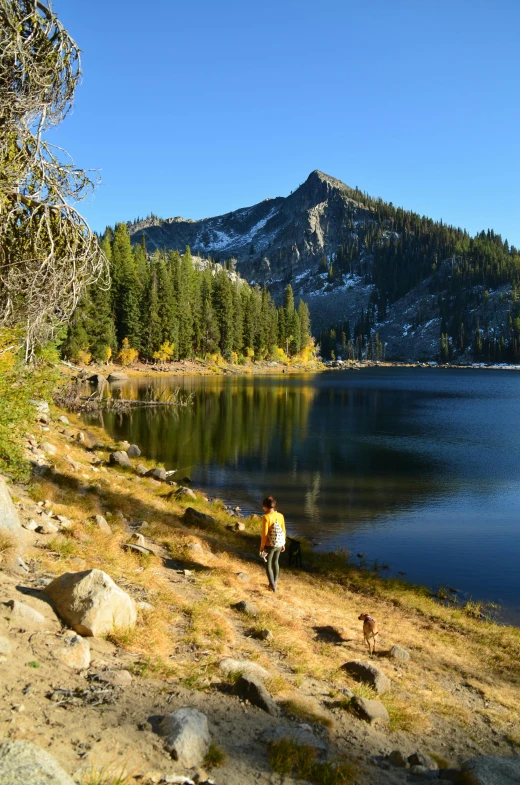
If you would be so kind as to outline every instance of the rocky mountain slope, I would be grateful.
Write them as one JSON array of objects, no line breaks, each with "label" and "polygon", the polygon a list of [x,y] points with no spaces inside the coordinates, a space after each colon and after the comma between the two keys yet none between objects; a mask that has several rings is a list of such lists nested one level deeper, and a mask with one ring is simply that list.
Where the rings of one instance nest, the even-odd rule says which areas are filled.
[{"label": "rocky mountain slope", "polygon": [[516,315],[516,295],[513,290],[520,265],[519,254],[491,232],[472,238],[465,232],[404,211],[374,199],[317,170],[288,197],[279,197],[220,216],[199,220],[150,218],[128,226],[134,244],[145,238],[148,252],[161,248],[183,250],[188,244],[194,253],[221,261],[235,259],[238,272],[250,282],[267,286],[278,301],[289,282],[296,297],[305,299],[309,306],[315,335],[334,326],[350,333],[350,353],[361,359],[368,356],[376,332],[386,359],[415,360],[437,360],[441,355],[441,335],[446,335],[443,359],[501,361],[518,361],[518,336],[511,326]]}]

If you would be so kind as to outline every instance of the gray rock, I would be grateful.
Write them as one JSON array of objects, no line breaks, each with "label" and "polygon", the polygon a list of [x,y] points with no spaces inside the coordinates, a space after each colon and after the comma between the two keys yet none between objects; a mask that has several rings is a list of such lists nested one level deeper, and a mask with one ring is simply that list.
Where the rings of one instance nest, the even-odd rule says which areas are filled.
[{"label": "gray rock", "polygon": [[9,608],[11,608],[11,613],[9,619],[11,627],[24,630],[44,627],[46,623],[45,617],[40,612],[25,604],[16,600],[12,600],[6,603]]},{"label": "gray rock", "polygon": [[309,730],[301,727],[279,726],[278,727],[270,728],[261,733],[260,739],[265,742],[270,743],[279,741],[284,738],[300,746],[309,746],[315,749],[319,752],[325,753],[327,750],[327,746],[324,741],[319,738]]},{"label": "gray rock", "polygon": [[391,683],[388,677],[377,667],[370,663],[356,660],[348,662],[343,666],[347,672],[354,676],[359,680],[373,687],[378,694],[383,694],[390,689]]},{"label": "gray rock", "polygon": [[66,426],[67,426],[70,424],[68,419],[65,415],[61,415],[58,419],[59,422]]},{"label": "gray rock", "polygon": [[38,525],[34,519],[30,519],[32,520],[27,521],[23,524],[23,528],[30,531],[35,531],[38,527]]},{"label": "gray rock", "polygon": [[88,378],[88,380],[91,384],[95,384],[99,386],[102,386],[107,383],[107,378],[100,374],[94,374]]},{"label": "gray rock", "polygon": [[125,550],[132,551],[143,554],[154,554],[154,551],[151,549],[139,544],[129,542],[122,545]]},{"label": "gray rock", "polygon": [[23,741],[6,741],[0,745],[0,782],[4,785],[74,785],[72,778],[62,769],[51,755],[41,748],[31,743]]},{"label": "gray rock", "polygon": [[421,752],[416,752],[408,757],[408,761],[411,766],[422,766],[429,770],[433,771],[438,770],[438,765],[435,760],[425,753]]},{"label": "gray rock", "polygon": [[93,515],[93,520],[97,527],[102,531],[108,534],[112,533],[111,529],[108,523],[105,518],[101,515]]},{"label": "gray rock", "polygon": [[17,512],[8,489],[8,487],[4,480],[0,476],[0,534],[9,539],[12,543],[14,548],[23,551],[25,544],[25,535]]},{"label": "gray rock", "polygon": [[117,465],[124,468],[131,468],[131,463],[127,453],[121,449],[110,454],[110,458],[109,461],[111,465]]},{"label": "gray rock", "polygon": [[84,636],[101,636],[111,632],[115,629],[129,629],[135,626],[137,615],[135,604],[132,598],[125,592],[104,572],[96,569],[73,573],[66,573],[53,580],[43,591],[51,599],[59,616],[74,630]]},{"label": "gray rock", "polygon": [[148,469],[142,464],[138,464],[136,468],[135,469],[137,475],[142,476],[146,476],[148,472]]},{"label": "gray rock", "polygon": [[275,638],[271,630],[267,629],[262,629],[254,636],[258,639],[266,641],[271,641]]},{"label": "gray rock", "polygon": [[91,658],[90,651],[90,645],[87,639],[83,638],[71,630],[67,630],[61,638],[59,646],[53,649],[52,653],[55,658],[69,667],[78,671],[87,669],[89,667]]},{"label": "gray rock", "polygon": [[259,612],[258,607],[253,603],[246,601],[241,601],[236,603],[234,607],[238,610],[249,615],[254,617],[258,616]]},{"label": "gray rock", "polygon": [[50,418],[48,414],[44,413],[43,413],[39,415],[39,422],[43,424],[44,425],[49,425],[50,423]]},{"label": "gray rock", "polygon": [[505,758],[496,756],[481,756],[469,760],[464,763],[461,768],[463,773],[465,785],[499,785],[517,785],[520,781],[520,757]]},{"label": "gray rock", "polygon": [[279,716],[280,710],[278,706],[269,694],[265,686],[261,680],[257,675],[249,674],[242,674],[235,684],[234,691],[238,696],[273,716]]},{"label": "gray rock", "polygon": [[127,453],[129,457],[138,457],[142,454],[138,446],[134,444],[132,444],[127,448]]},{"label": "gray rock", "polygon": [[165,468],[157,467],[153,469],[146,472],[146,476],[150,477],[159,481],[165,482],[167,479],[167,474]]},{"label": "gray rock", "polygon": [[175,497],[180,498],[187,498],[195,500],[197,498],[195,492],[189,488],[185,487],[180,487],[174,492]]},{"label": "gray rock", "polygon": [[403,648],[398,645],[393,645],[390,650],[389,655],[390,658],[395,659],[401,661],[408,661],[410,658],[410,654]]},{"label": "gray rock", "polygon": [[183,521],[186,525],[195,526],[199,528],[211,528],[216,524],[216,520],[211,516],[194,509],[195,508],[187,507],[183,517]]},{"label": "gray rock", "polygon": [[186,768],[198,766],[203,760],[210,747],[211,739],[206,715],[193,708],[183,708],[165,716],[159,726],[159,734],[165,738],[165,746],[175,760]]},{"label": "gray rock", "polygon": [[237,572],[237,577],[241,582],[245,583],[249,583],[251,579],[249,575],[247,573],[239,572],[238,574]]},{"label": "gray rock", "polygon": [[232,525],[233,530],[237,532],[241,532],[245,531],[246,528],[244,523],[240,521],[238,521]]},{"label": "gray rock", "polygon": [[237,660],[230,658],[224,658],[219,664],[219,669],[227,676],[239,673],[248,675],[252,674],[257,676],[260,678],[268,678],[269,674],[263,667],[254,662],[246,660]]},{"label": "gray rock", "polygon": [[108,382],[125,381],[129,379],[128,375],[122,372],[113,372],[109,374],[108,378]]},{"label": "gray rock", "polygon": [[404,768],[408,767],[408,762],[406,756],[399,750],[393,750],[388,756],[388,761],[393,765],[397,767]]},{"label": "gray rock", "polygon": [[389,722],[389,715],[387,709],[380,701],[367,699],[355,696],[352,700],[353,705],[358,715],[364,720],[368,722],[372,725],[378,722]]},{"label": "gray rock", "polygon": [[42,525],[38,527],[38,532],[44,534],[56,534],[59,530],[57,526],[50,522],[46,520]]},{"label": "gray rock", "polygon": [[37,400],[33,399],[29,402],[35,407],[37,413],[43,413],[50,414],[50,408],[48,402],[44,400]]}]

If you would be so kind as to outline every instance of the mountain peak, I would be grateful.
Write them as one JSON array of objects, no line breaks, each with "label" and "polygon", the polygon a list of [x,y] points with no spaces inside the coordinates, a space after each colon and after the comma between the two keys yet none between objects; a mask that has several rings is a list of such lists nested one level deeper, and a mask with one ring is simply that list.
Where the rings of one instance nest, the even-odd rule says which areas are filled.
[{"label": "mountain peak", "polygon": [[309,175],[304,184],[325,184],[339,190],[350,190],[349,186],[338,179],[327,174],[318,169],[314,169]]}]

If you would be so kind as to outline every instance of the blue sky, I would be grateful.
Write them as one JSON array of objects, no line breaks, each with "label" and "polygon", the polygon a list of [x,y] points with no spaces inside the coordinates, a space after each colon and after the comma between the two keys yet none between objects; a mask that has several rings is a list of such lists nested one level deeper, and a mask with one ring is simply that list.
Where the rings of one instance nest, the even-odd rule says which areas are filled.
[{"label": "blue sky", "polygon": [[490,227],[520,247],[520,59],[517,53],[520,7],[518,0],[318,0],[211,0],[137,2],[132,0],[55,0],[53,7],[83,50],[83,81],[76,94],[74,111],[51,137],[71,153],[80,166],[99,168],[103,183],[81,210],[95,229],[148,214],[197,218],[220,214],[292,191],[316,168],[393,203],[474,232]]}]

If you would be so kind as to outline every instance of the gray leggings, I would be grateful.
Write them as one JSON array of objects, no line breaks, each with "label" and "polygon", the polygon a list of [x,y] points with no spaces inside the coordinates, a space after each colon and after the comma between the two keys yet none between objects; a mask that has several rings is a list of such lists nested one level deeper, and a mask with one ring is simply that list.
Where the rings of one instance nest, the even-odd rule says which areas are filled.
[{"label": "gray leggings", "polygon": [[274,547],[268,546],[266,550],[268,554],[267,558],[266,567],[267,574],[270,585],[276,589],[276,586],[279,574],[279,558],[281,551],[281,547]]}]

